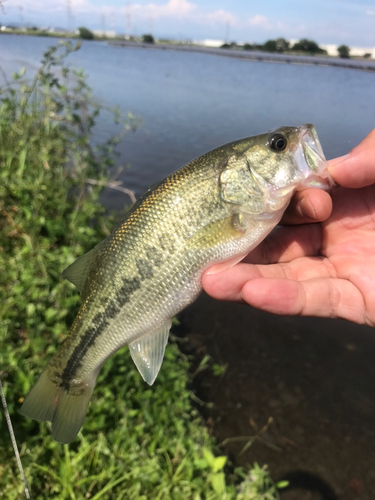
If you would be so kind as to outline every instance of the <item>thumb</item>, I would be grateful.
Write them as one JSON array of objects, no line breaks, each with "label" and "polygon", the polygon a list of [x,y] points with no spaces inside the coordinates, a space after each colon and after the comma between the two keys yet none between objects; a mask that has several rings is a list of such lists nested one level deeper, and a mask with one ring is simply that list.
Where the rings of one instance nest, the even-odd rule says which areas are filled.
[{"label": "thumb", "polygon": [[359,145],[354,148],[347,155],[328,161],[328,171],[335,181],[341,186],[349,188],[361,188],[375,183],[375,128]]}]

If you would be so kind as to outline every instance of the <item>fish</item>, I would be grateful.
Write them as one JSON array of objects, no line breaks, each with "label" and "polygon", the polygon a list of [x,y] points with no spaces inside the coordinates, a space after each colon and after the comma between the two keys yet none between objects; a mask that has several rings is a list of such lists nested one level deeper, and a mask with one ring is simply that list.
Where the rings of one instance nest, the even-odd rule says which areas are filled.
[{"label": "fish", "polygon": [[66,269],[62,276],[74,283],[80,292],[82,304],[65,341],[44,369],[40,377],[23,402],[20,413],[35,420],[52,422],[52,437],[58,442],[69,443],[75,439],[83,424],[99,370],[106,360],[124,345],[128,345],[133,360],[144,380],[152,386],[161,366],[173,317],[196,299],[202,290],[201,276],[211,265],[219,266],[219,271],[234,265],[259,244],[279,222],[295,191],[311,187],[329,190],[333,182],[326,169],[326,161],[314,125],[306,124],[299,127],[282,127],[266,133],[234,141],[217,148],[192,161],[153,186],[139,199],[108,237]]}]

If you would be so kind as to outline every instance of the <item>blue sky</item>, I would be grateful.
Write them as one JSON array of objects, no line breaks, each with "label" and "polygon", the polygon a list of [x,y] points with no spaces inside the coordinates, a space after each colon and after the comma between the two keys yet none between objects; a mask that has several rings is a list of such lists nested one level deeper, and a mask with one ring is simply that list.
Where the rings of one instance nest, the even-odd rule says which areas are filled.
[{"label": "blue sky", "polygon": [[271,38],[282,37],[290,39],[311,38],[320,43],[333,43],[367,47],[375,46],[375,0],[241,0],[105,0],[0,0],[4,7],[0,14],[0,24],[21,23],[65,28],[83,26],[94,29],[114,30],[119,33],[127,33],[138,35],[151,32],[156,37],[195,39],[213,38],[222,40],[228,37],[230,41],[261,42]]}]

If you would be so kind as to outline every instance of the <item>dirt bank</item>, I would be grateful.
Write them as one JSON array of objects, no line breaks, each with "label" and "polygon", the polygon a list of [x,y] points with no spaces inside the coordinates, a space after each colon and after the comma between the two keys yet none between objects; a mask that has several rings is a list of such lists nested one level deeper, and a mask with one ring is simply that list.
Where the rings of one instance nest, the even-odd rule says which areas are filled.
[{"label": "dirt bank", "polygon": [[[267,463],[275,480],[289,473],[299,471],[295,477],[306,489],[298,488],[283,494],[283,500],[313,500],[335,498],[346,500],[373,500],[375,488],[375,390],[375,330],[344,321],[304,318],[278,317],[237,304],[223,303],[202,295],[199,300],[180,315],[179,333],[189,338],[185,348],[200,359],[208,353],[215,363],[228,366],[223,377],[214,377],[211,370],[206,370],[195,377],[195,387],[200,398],[214,403],[213,408],[204,410],[208,424],[218,441],[236,464],[246,465],[255,461],[261,464]],[[244,447],[257,432],[259,437],[242,453]],[[336,493],[330,497],[329,489]],[[262,431],[271,418],[267,428]]]}]

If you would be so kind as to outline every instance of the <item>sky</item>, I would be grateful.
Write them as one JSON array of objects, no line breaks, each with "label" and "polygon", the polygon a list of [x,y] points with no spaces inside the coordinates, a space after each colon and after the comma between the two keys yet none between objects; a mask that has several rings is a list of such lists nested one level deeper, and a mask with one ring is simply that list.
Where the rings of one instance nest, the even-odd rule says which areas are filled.
[{"label": "sky", "polygon": [[0,0],[0,23],[4,25],[13,23],[46,27],[77,28],[82,25],[93,30],[113,30],[120,34],[140,35],[149,33],[158,38],[167,38],[193,40],[214,39],[239,42],[262,43],[269,39],[280,37],[291,39],[310,38],[321,44],[346,44],[350,46],[369,47],[375,46],[375,0],[193,0],[5,0]]}]

